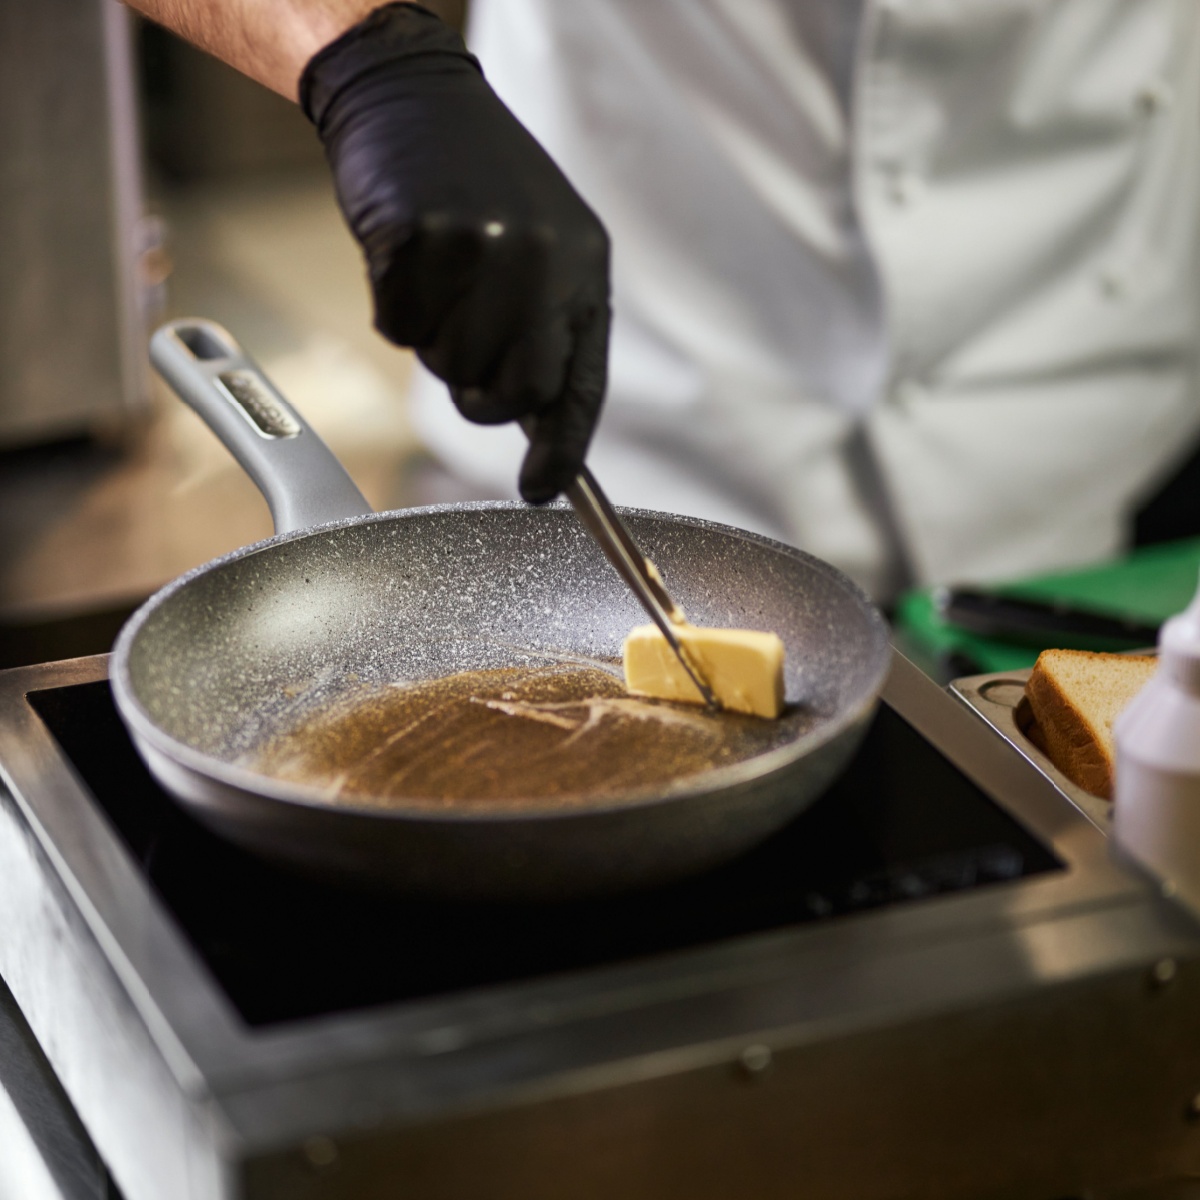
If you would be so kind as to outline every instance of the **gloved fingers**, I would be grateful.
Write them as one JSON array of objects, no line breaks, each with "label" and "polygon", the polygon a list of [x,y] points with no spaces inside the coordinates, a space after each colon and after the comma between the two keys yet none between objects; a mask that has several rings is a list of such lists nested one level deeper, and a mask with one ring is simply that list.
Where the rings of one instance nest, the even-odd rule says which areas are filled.
[{"label": "gloved fingers", "polygon": [[508,347],[498,365],[482,387],[451,389],[451,393],[461,414],[469,420],[482,424],[496,424],[518,419],[544,409],[562,393],[572,352],[572,338],[566,313],[555,312]]},{"label": "gloved fingers", "polygon": [[[479,275],[488,250],[477,230],[439,220],[424,220],[400,237],[386,256],[387,269],[372,279],[376,330],[395,344],[419,348],[431,346],[447,317],[471,291]],[[368,262],[377,261],[368,246]]]},{"label": "gloved fingers", "polygon": [[530,432],[530,445],[520,472],[519,491],[528,503],[543,504],[552,500],[569,485],[581,469],[604,399],[606,383],[610,313],[607,302],[595,306],[577,330],[575,343],[561,397],[535,415],[525,428]]},{"label": "gloved fingers", "polygon": [[491,389],[491,380],[506,352],[548,306],[544,295],[547,266],[543,251],[527,238],[488,235],[482,230],[478,231],[479,246],[470,276],[462,281],[461,289],[454,302],[441,313],[437,324],[424,343],[417,346],[422,360],[428,368],[453,387]]}]

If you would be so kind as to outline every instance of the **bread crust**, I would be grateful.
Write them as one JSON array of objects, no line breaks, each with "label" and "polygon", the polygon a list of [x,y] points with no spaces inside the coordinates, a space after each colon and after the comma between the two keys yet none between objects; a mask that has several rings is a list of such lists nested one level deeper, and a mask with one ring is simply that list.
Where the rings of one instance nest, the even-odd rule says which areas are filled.
[{"label": "bread crust", "polygon": [[1105,799],[1111,799],[1115,767],[1090,721],[1076,708],[1045,669],[1039,670],[1041,657],[1026,685],[1026,694],[1050,759],[1059,770],[1078,787]]},{"label": "bread crust", "polygon": [[[1150,656],[1135,656],[1049,649],[1041,654],[1026,685],[1026,694],[1047,754],[1056,767],[1077,786],[1104,799],[1112,799],[1115,776],[1115,749],[1110,725],[1113,706],[1122,707],[1151,675],[1158,661]],[[1082,666],[1088,668],[1089,684],[1083,687],[1076,678],[1074,692],[1063,689],[1062,678]],[[1090,708],[1110,711],[1110,717],[1098,717]]]}]

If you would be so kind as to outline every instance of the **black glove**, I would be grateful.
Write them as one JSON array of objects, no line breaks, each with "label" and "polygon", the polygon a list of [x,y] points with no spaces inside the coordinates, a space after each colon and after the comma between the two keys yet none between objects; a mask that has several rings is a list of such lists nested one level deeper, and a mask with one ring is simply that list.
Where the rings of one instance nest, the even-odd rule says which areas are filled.
[{"label": "black glove", "polygon": [[301,105],[318,130],[331,165],[342,211],[365,252],[373,292],[376,328],[394,343],[415,348],[422,361],[448,384],[459,411],[475,423],[498,423],[533,415],[524,425],[532,440],[520,474],[520,493],[530,502],[547,503],[572,480],[582,463],[604,395],[609,321],[608,239],[603,226],[536,141],[497,98],[456,32],[417,5],[399,3],[380,8],[312,58],[300,80]]}]

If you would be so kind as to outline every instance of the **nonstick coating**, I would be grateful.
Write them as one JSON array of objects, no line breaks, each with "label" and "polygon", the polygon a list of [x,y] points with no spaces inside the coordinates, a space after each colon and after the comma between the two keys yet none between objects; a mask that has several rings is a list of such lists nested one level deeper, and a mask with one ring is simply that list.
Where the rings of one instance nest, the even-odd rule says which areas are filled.
[{"label": "nonstick coating", "polygon": [[623,636],[646,618],[569,510],[495,504],[449,506],[356,518],[263,542],[208,565],[167,586],[135,614],[116,645],[111,670],[118,706],[150,768],[169,789],[219,832],[255,850],[318,870],[427,893],[517,897],[554,896],[642,886],[702,869],[761,840],[821,792],[853,752],[884,680],[890,653],[885,622],[860,590],[827,564],[767,539],[692,519],[629,511],[628,524],[694,623],[776,630],[787,645],[786,697],[799,708],[779,721],[779,747],[746,762],[685,780],[670,791],[562,811],[453,812],[335,807],[318,800],[319,792],[252,773],[238,759],[265,737],[350,690],[468,670],[578,657],[619,658]]}]

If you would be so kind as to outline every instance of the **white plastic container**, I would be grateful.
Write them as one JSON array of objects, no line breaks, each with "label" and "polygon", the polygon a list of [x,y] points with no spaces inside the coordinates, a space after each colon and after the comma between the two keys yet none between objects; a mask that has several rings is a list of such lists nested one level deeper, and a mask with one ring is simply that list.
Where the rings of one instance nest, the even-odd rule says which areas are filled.
[{"label": "white plastic container", "polygon": [[1188,609],[1166,622],[1159,634],[1160,666],[1150,681],[1113,723],[1117,753],[1114,795],[1114,837],[1121,849],[1161,878],[1173,894],[1200,912],[1200,589]]}]

